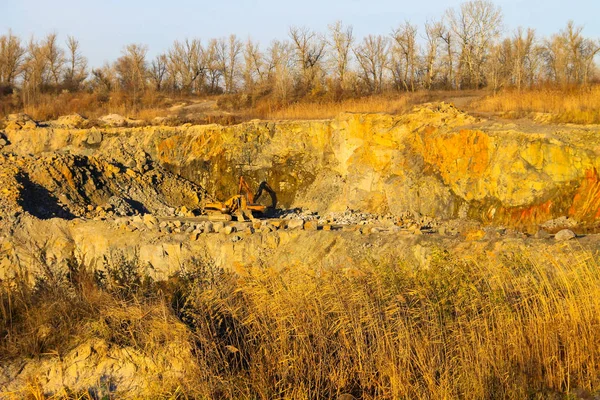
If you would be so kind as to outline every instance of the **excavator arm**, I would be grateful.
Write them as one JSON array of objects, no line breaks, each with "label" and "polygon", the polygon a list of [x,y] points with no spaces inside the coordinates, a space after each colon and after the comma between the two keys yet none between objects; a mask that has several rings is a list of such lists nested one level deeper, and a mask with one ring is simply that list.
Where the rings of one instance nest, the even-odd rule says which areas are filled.
[{"label": "excavator arm", "polygon": [[257,191],[253,199],[254,201],[258,201],[264,191],[265,191],[270,194],[271,200],[271,204],[268,208],[275,209],[277,204],[277,197],[275,192],[266,181],[262,181],[259,186]]},{"label": "excavator arm", "polygon": [[245,196],[248,204],[255,204],[255,197],[252,193],[252,191],[250,187],[246,182],[242,175],[241,177],[240,175],[239,186],[239,191],[238,191],[240,196]]}]

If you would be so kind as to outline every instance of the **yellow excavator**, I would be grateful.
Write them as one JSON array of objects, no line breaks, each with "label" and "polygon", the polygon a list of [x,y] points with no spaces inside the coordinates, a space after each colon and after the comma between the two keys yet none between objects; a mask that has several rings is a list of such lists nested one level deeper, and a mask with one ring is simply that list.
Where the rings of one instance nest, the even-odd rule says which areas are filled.
[{"label": "yellow excavator", "polygon": [[[253,213],[264,214],[268,211],[275,210],[277,203],[277,197],[275,192],[265,180],[261,182],[255,194],[253,194],[251,189],[242,176],[240,176],[238,194],[223,202],[214,202],[205,204],[204,209],[208,214],[220,213],[224,215],[235,216],[238,221],[250,220],[254,219]],[[264,192],[270,193],[271,201],[271,205],[267,206],[256,203]]]}]

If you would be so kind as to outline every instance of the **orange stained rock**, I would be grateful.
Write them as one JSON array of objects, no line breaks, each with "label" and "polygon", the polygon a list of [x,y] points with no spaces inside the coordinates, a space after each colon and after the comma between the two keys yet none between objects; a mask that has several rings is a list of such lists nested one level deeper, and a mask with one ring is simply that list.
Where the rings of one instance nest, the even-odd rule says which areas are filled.
[{"label": "orange stained rock", "polygon": [[590,169],[586,171],[585,177],[580,185],[573,198],[572,204],[569,210],[569,216],[571,216],[578,221],[587,221],[600,218],[600,178],[596,169]]},{"label": "orange stained rock", "polygon": [[511,222],[516,226],[521,226],[545,222],[553,217],[552,214],[554,203],[551,199],[545,202],[528,207],[514,209],[509,213]]},{"label": "orange stained rock", "polygon": [[490,137],[482,132],[462,129],[457,133],[437,134],[437,129],[433,128],[426,128],[422,137],[423,143],[422,154],[426,162],[436,166],[446,182],[452,181],[453,177],[459,176],[462,177],[478,178],[483,176],[490,162]]}]

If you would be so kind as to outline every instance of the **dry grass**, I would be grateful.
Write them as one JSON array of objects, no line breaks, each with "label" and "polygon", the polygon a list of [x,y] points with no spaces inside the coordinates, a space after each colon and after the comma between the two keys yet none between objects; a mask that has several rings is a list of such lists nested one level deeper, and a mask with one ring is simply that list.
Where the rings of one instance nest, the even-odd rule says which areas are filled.
[{"label": "dry grass", "polygon": [[422,91],[417,93],[403,93],[392,95],[371,96],[339,101],[301,101],[285,106],[275,103],[266,100],[258,103],[255,107],[247,112],[253,116],[263,119],[302,120],[325,119],[333,118],[343,112],[368,113],[384,112],[387,113],[400,113],[409,110],[413,105],[427,101],[433,94]]},{"label": "dry grass", "polygon": [[532,116],[536,117],[535,113],[547,113],[541,118],[551,122],[585,124],[600,124],[600,86],[596,86],[586,89],[559,90],[553,89],[524,91],[506,90],[474,102],[470,105],[475,111],[501,113],[508,117],[517,118]]},{"label": "dry grass", "polygon": [[[589,252],[565,248],[565,252],[525,255],[483,264],[468,262],[439,252],[430,268],[421,269],[397,262],[384,265],[369,263],[358,269],[315,270],[309,266],[295,266],[278,271],[252,268],[236,281],[233,290],[196,294],[188,305],[194,310],[214,310],[215,316],[201,312],[199,337],[214,346],[215,322],[227,316],[230,332],[214,350],[230,348],[238,358],[234,368],[223,360],[217,362],[228,366],[221,375],[228,383],[228,398],[271,398],[308,399],[333,398],[347,392],[361,399],[546,398],[562,394],[598,392],[600,382],[600,333],[596,328],[600,320],[600,268]],[[205,352],[207,366],[219,358]]]},{"label": "dry grass", "polygon": [[[129,267],[110,273],[117,286],[88,282],[80,297],[65,294],[40,297],[41,291],[22,296],[16,291],[3,289],[2,304],[2,359],[42,355],[86,338],[100,336],[120,346],[126,345],[157,352],[162,348],[155,343],[173,338],[173,332],[188,331],[177,335],[177,340],[195,347],[196,365],[189,368],[187,379],[191,384],[156,389],[156,398],[175,398],[174,392],[194,398],[322,399],[336,397],[347,392],[360,399],[445,399],[449,398],[502,399],[585,397],[600,392],[600,264],[589,250],[567,247],[559,251],[511,254],[495,260],[467,261],[443,251],[435,253],[429,268],[419,268],[396,261],[381,263],[365,261],[361,267],[320,269],[303,265],[275,269],[256,267],[230,274],[205,263],[161,285],[146,282]],[[132,323],[162,302],[169,323],[144,322]],[[58,331],[44,343],[35,338],[40,326],[50,324]],[[83,394],[46,397],[33,384],[29,398],[86,398]],[[154,293],[160,291],[164,296],[161,301]],[[84,326],[98,328],[76,331]]]}]

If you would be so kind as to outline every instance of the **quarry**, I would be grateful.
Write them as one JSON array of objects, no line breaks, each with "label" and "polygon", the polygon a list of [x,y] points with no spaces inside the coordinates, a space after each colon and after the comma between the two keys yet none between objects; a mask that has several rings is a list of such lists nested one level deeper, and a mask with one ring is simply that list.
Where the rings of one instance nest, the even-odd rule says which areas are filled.
[{"label": "quarry", "polygon": [[[93,125],[77,114],[51,121],[35,121],[23,114],[9,116],[0,135],[0,279],[5,285],[20,278],[32,285],[69,276],[75,263],[96,274],[107,274],[116,264],[132,266],[138,275],[154,282],[168,282],[200,262],[243,277],[252,269],[330,271],[341,274],[360,271],[365,262],[378,264],[398,260],[426,271],[442,253],[451,253],[469,262],[482,263],[522,255],[585,258],[598,251],[600,212],[600,142],[597,125],[555,125],[527,120],[506,120],[470,115],[447,102],[423,104],[402,115],[342,113],[332,120],[276,121],[254,120],[235,125],[127,126]],[[108,393],[151,393],[157,380],[180,379],[198,366],[191,349],[174,342],[154,351],[115,343],[94,337],[74,343],[61,354],[49,354],[42,357],[14,359],[0,367],[0,389],[13,395],[34,382],[46,393],[56,393],[66,387],[81,391],[109,380]],[[235,196],[240,175],[255,187],[264,179],[277,193],[278,209],[248,220],[207,215],[203,208],[206,202]],[[49,324],[40,335],[41,340],[54,328]]]}]

